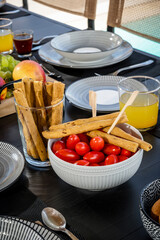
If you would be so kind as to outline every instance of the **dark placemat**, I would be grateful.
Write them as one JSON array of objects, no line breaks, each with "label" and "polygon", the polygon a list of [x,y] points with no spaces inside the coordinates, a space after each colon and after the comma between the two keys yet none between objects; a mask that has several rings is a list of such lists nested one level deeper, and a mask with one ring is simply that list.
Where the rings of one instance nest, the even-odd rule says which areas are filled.
[{"label": "dark placemat", "polygon": [[159,75],[160,64],[160,60],[155,59],[144,54],[139,52],[134,51],[130,57],[123,61],[116,64],[114,64],[110,66],[105,66],[101,68],[87,69],[74,69],[58,67],[44,62],[39,56],[38,51],[32,52],[34,56],[35,55],[39,62],[42,62],[50,71],[54,71],[58,74],[61,74],[63,78],[65,81],[66,87],[72,82],[73,82],[72,78],[73,78],[75,82],[76,79],[74,78],[81,79],[86,77],[95,76],[95,72],[101,75],[108,75],[118,69],[143,62],[144,62],[150,59],[153,59],[154,61],[152,64],[147,66],[135,69],[132,69],[128,71],[121,72],[118,76],[124,76],[143,75],[148,76],[155,77]]},{"label": "dark placemat", "polygon": [[[23,174],[19,179],[14,185],[3,192],[0,193],[0,213],[1,215],[10,216],[16,217],[33,222],[39,221],[42,222],[41,213],[42,209],[48,206],[40,199],[31,192],[28,188],[28,179]],[[76,235],[80,240],[84,240],[84,239],[77,231],[67,224],[66,228]],[[58,236],[64,240],[70,240],[70,239],[65,233],[59,232],[55,232]]]},{"label": "dark placemat", "polygon": [[[0,18],[1,17],[13,19],[18,18],[23,16],[27,16],[31,14],[21,10],[17,13],[12,14],[8,14],[2,15],[0,14]],[[2,12],[11,11],[15,10],[17,9],[7,5],[4,5],[4,6],[0,8],[0,13]]]}]

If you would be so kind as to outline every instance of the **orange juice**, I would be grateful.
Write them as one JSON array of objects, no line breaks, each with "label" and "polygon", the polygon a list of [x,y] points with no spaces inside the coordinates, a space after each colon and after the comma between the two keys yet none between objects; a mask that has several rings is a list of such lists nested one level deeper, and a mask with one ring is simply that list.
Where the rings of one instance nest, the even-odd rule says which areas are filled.
[{"label": "orange juice", "polygon": [[[159,102],[158,97],[154,94],[143,94],[139,93],[132,105],[127,107],[125,111],[127,115],[129,121],[128,123],[136,128],[140,129],[141,130],[145,129],[150,128],[156,125],[158,116],[158,112]],[[125,93],[120,97],[120,110],[121,110],[127,101],[131,94]]]},{"label": "orange juice", "polygon": [[12,33],[10,29],[0,29],[0,53],[11,53],[13,50],[13,37]]}]

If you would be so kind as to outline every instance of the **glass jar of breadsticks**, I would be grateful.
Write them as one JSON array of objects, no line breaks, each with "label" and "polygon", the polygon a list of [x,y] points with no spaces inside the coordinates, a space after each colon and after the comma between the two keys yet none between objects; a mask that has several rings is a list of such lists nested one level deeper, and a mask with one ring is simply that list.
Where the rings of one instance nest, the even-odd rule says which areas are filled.
[{"label": "glass jar of breadsticks", "polygon": [[41,133],[45,130],[49,130],[50,126],[62,123],[63,117],[63,112],[64,90],[64,84],[58,81],[50,82],[35,81],[31,79],[25,78],[20,82],[14,83],[14,91],[15,103],[18,121],[19,129],[21,137],[23,148],[24,153],[26,161],[30,164],[37,167],[47,167],[51,165],[48,159],[47,146],[47,142]]}]

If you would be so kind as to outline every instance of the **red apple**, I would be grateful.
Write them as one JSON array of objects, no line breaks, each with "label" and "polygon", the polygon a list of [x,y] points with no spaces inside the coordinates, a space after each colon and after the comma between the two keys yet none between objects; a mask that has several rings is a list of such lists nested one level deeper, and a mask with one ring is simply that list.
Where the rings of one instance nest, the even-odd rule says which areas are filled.
[{"label": "red apple", "polygon": [[13,72],[12,77],[13,75],[13,80],[16,80],[21,79],[25,77],[32,78],[32,79],[45,82],[46,80],[46,76],[44,71],[41,66],[37,62],[30,60],[24,60],[17,64],[14,69]]},{"label": "red apple", "polygon": [[[0,96],[0,100],[4,100],[6,98],[7,92],[7,88],[4,88],[6,89],[2,89],[4,90],[2,91]],[[0,87],[1,87],[6,83],[3,79],[3,78],[0,77]]]}]

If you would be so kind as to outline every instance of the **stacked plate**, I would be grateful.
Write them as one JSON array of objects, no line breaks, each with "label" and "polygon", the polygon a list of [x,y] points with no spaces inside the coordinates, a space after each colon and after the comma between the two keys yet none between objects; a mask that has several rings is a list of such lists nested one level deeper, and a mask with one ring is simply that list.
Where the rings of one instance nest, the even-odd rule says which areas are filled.
[{"label": "stacked plate", "polygon": [[86,30],[84,31],[76,31],[63,34],[58,36],[51,40],[51,42],[46,44],[39,49],[39,54],[41,58],[45,61],[58,66],[77,68],[92,68],[105,66],[113,64],[121,61],[127,58],[131,55],[133,50],[130,44],[126,42],[124,42],[122,38],[114,33],[103,31]]},{"label": "stacked plate", "polygon": [[20,151],[13,146],[7,143],[1,142],[0,143],[0,192],[11,186],[19,177],[21,174],[24,168],[24,164],[25,162],[23,156]]}]

